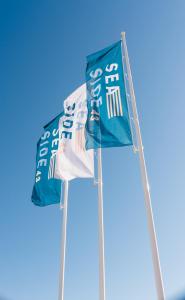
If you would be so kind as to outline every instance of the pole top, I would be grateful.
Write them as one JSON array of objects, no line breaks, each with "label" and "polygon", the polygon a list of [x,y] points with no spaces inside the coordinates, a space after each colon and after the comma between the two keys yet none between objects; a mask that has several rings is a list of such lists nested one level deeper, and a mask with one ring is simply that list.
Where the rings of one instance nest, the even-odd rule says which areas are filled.
[{"label": "pole top", "polygon": [[122,38],[125,38],[126,33],[124,31],[122,32],[121,33]]}]

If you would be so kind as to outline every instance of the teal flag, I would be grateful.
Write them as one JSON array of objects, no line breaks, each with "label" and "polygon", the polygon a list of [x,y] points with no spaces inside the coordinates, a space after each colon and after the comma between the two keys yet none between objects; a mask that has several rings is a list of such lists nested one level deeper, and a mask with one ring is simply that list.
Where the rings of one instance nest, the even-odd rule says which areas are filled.
[{"label": "teal flag", "polygon": [[115,147],[132,145],[132,139],[127,103],[124,79],[121,46],[121,41],[120,41],[102,50],[91,55],[87,56],[86,80],[87,88],[87,94],[88,116],[86,124],[86,149],[105,147]]},{"label": "teal flag", "polygon": [[60,203],[61,187],[61,180],[54,178],[55,165],[56,161],[56,152],[58,148],[59,138],[59,121],[62,115],[62,113],[59,115],[44,127],[45,131],[39,140],[37,144],[36,165],[36,170],[35,181],[32,194],[32,201],[35,205],[42,206],[46,206],[51,204]]}]

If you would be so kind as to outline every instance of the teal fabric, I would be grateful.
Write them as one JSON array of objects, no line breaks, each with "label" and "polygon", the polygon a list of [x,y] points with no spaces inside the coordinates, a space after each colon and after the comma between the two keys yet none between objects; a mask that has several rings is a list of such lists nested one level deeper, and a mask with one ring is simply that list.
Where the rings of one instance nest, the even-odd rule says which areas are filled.
[{"label": "teal fabric", "polygon": [[123,71],[121,41],[120,41],[106,48],[91,55],[87,56],[86,80],[87,86],[87,94],[88,116],[86,124],[86,149],[105,147],[115,147],[132,145],[132,139],[127,103]]},{"label": "teal fabric", "polygon": [[63,115],[62,113],[59,115],[44,127],[45,131],[39,140],[37,144],[36,165],[36,170],[35,181],[32,194],[32,201],[35,205],[40,206],[46,206],[51,204],[60,203],[61,187],[61,180],[55,179],[54,178],[48,179],[49,167],[50,163],[50,159],[52,152],[57,150],[58,146],[57,140],[59,137],[59,133],[58,126],[60,117]]}]

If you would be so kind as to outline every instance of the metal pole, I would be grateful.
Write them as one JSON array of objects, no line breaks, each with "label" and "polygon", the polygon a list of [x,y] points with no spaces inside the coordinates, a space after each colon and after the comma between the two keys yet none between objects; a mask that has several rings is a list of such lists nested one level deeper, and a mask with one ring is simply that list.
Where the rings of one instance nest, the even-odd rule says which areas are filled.
[{"label": "metal pole", "polygon": [[98,151],[98,205],[99,225],[99,299],[101,300],[105,300],[105,266],[104,247],[104,230],[103,211],[103,191],[102,172],[102,161],[101,148],[99,148]]},{"label": "metal pole", "polygon": [[[68,180],[64,181],[64,191],[63,196],[64,200],[63,209],[63,216],[62,229],[62,233],[61,252],[61,264],[60,268],[59,285],[59,291],[58,300],[64,300],[64,286],[65,268],[65,260],[66,246],[66,242],[67,224],[67,217],[68,199]],[[60,207],[61,209],[61,205],[60,203]]]},{"label": "metal pole", "polygon": [[121,33],[122,38],[122,42],[125,58],[126,65],[128,76],[129,85],[131,96],[132,106],[137,140],[139,156],[141,173],[144,192],[147,217],[148,224],[148,228],[150,236],[152,254],[156,285],[158,300],[164,300],[165,298],[163,284],[162,276],[161,272],[159,256],[154,222],[152,209],[150,192],[148,180],[146,167],[143,147],[141,134],[138,116],[137,109],[136,101],[133,84],[132,77],[129,60],[127,47],[126,43],[125,32]]}]

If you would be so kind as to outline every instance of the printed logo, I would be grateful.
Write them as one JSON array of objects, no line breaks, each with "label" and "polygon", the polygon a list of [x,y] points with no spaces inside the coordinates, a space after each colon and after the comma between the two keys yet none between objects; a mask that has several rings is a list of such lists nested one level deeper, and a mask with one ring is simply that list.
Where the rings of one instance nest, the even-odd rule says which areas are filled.
[{"label": "printed logo", "polygon": [[106,101],[107,105],[108,117],[109,119],[114,117],[123,116],[122,102],[121,100],[120,87],[118,86],[114,86],[108,89],[109,91],[110,92],[106,93]]},{"label": "printed logo", "polygon": [[54,178],[55,171],[56,161],[56,154],[53,156],[51,156],[50,161],[50,163],[48,173],[48,180],[52,178]]}]

